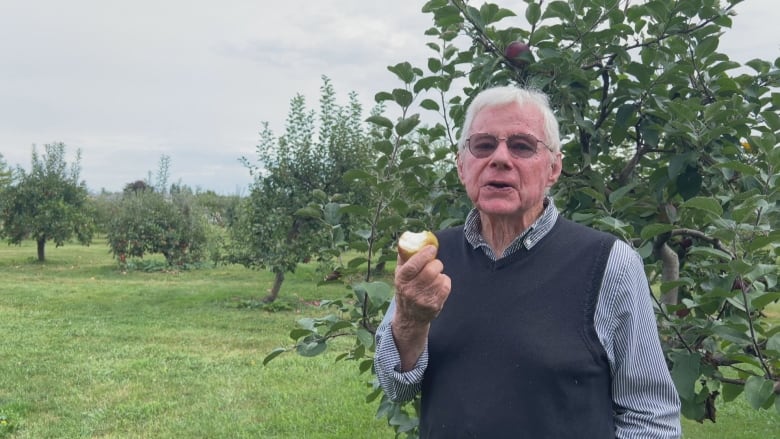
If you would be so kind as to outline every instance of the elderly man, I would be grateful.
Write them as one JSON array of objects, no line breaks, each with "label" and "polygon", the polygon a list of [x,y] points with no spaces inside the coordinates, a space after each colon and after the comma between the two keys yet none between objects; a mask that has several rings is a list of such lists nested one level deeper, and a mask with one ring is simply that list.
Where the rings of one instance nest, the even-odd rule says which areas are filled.
[{"label": "elderly man", "polygon": [[429,245],[404,262],[400,257],[395,274],[396,295],[377,333],[376,371],[382,387],[391,399],[405,402],[421,392],[420,438],[676,438],[680,436],[680,402],[660,349],[650,294],[640,258],[628,245],[612,236],[561,218],[547,192],[561,174],[562,160],[557,122],[544,93],[515,87],[497,87],[480,92],[467,110],[457,161],[458,174],[474,206],[464,226],[438,232],[439,249]]}]

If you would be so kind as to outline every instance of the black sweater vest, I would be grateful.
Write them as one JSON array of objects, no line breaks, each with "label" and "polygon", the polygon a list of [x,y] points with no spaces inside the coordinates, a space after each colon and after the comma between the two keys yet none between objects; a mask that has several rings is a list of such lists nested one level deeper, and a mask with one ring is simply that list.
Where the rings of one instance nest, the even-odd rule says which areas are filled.
[{"label": "black sweater vest", "polygon": [[608,358],[598,338],[593,324],[595,304],[614,237],[577,224],[561,217],[550,232],[530,250],[523,249],[503,259],[492,261],[479,249],[473,249],[465,239],[462,228],[447,229],[438,233],[440,243],[439,254],[445,273],[452,278],[452,291],[441,313],[432,323],[428,341],[429,361],[422,384],[421,438],[490,438],[578,438],[615,438]]}]

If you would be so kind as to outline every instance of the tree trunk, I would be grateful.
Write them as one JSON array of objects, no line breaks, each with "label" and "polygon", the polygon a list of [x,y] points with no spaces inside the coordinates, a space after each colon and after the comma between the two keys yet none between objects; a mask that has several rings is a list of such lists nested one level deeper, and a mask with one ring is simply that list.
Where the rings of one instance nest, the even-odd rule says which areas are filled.
[{"label": "tree trunk", "polygon": [[[659,247],[658,245],[653,249],[657,256],[662,262],[662,280],[665,282],[679,280],[679,258],[676,252],[664,241]],[[673,305],[679,302],[678,294],[678,287],[674,287],[661,296],[661,303]]]},{"label": "tree trunk", "polygon": [[38,261],[40,262],[44,262],[45,260],[45,246],[46,240],[45,238],[41,238],[37,240],[37,251]]},{"label": "tree trunk", "polygon": [[374,270],[373,269],[374,275],[378,276],[384,274],[384,273],[386,269],[386,261],[383,260],[375,265]]},{"label": "tree trunk", "polygon": [[270,291],[268,296],[266,296],[263,300],[264,303],[270,303],[276,300],[278,296],[281,286],[284,280],[284,271],[275,271],[275,276],[274,283]]}]

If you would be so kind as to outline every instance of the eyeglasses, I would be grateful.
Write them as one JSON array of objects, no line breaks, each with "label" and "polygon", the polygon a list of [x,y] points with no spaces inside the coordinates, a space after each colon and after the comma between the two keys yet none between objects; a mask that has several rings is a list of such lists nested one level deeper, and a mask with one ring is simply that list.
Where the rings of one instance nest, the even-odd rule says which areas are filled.
[{"label": "eyeglasses", "polygon": [[539,142],[549,149],[549,146],[534,136],[526,133],[514,134],[507,137],[497,137],[491,134],[481,133],[474,133],[467,140],[467,146],[472,155],[477,158],[486,158],[492,155],[499,145],[501,141],[506,141],[507,147],[511,155],[516,158],[532,158],[537,152]]}]

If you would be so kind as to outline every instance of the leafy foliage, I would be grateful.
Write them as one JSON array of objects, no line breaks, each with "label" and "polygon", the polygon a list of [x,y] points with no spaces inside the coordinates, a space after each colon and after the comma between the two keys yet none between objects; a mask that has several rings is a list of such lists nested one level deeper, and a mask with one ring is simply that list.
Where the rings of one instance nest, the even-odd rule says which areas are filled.
[{"label": "leafy foliage", "polygon": [[181,268],[202,262],[206,256],[207,234],[205,217],[189,193],[178,193],[167,196],[157,191],[127,192],[123,197],[113,204],[113,210],[107,232],[107,239],[111,252],[123,268],[127,268],[128,258],[141,258],[150,254],[162,254],[169,266]]},{"label": "leafy foliage", "polygon": [[339,209],[342,203],[351,202],[362,203],[366,198],[364,189],[343,183],[342,176],[348,170],[369,163],[371,155],[362,122],[362,108],[353,92],[349,97],[349,105],[342,107],[335,103],[335,91],[329,79],[324,76],[321,91],[319,119],[315,113],[307,109],[304,97],[299,95],[292,99],[284,135],[277,139],[265,122],[257,150],[257,164],[243,159],[255,179],[239,217],[237,227],[233,227],[233,250],[229,260],[251,267],[268,269],[275,273],[276,280],[266,301],[273,301],[277,296],[285,273],[294,271],[298,263],[309,260],[315,254],[326,261],[338,256],[345,247],[346,236],[342,224],[349,221]]},{"label": "leafy foliage", "polygon": [[0,217],[2,221],[2,232],[11,244],[19,244],[25,239],[34,239],[37,244],[37,257],[42,263],[45,259],[45,244],[52,240],[58,247],[74,237],[82,244],[88,245],[92,237],[94,226],[88,202],[88,193],[84,181],[79,181],[80,167],[80,151],[77,151],[76,160],[69,167],[66,158],[66,146],[63,142],[44,145],[45,153],[41,156],[33,146],[30,172],[18,167],[11,183],[2,192],[2,203],[0,203]]},{"label": "leafy foliage", "polygon": [[[346,264],[366,269],[365,283],[370,281],[372,258],[394,259],[388,245],[402,227],[443,227],[462,221],[467,207],[450,162],[466,105],[475,92],[491,85],[519,84],[544,90],[550,97],[562,128],[565,174],[554,189],[556,203],[567,217],[614,233],[635,247],[644,258],[649,281],[658,290],[657,309],[662,343],[683,404],[683,415],[694,420],[716,419],[716,396],[728,401],[742,394],[754,409],[780,406],[780,328],[767,323],[763,310],[780,298],[777,281],[780,247],[779,216],[780,134],[779,99],[780,61],[751,60],[744,67],[718,51],[719,39],[740,0],[721,2],[713,0],[670,1],[569,0],[548,2],[525,0],[523,25],[514,12],[486,2],[477,8],[461,0],[429,0],[421,10],[432,15],[427,71],[404,62],[388,67],[404,85],[376,95],[377,102],[396,104],[401,116],[395,120],[378,113],[368,119],[382,136],[375,142],[376,164],[346,174],[372,192],[373,207],[345,205],[364,241],[350,242],[350,247],[364,255]],[[368,371],[372,346],[362,330],[372,332],[390,300],[390,294],[367,294],[365,286],[354,285],[354,302],[331,304],[340,312],[323,319],[303,320],[291,334],[298,352],[305,355],[321,353],[336,331],[354,336],[356,346],[343,357],[357,360],[361,371]],[[380,409],[399,434],[415,435],[416,402],[403,408],[383,399]],[[520,58],[507,58],[503,49],[517,39],[529,43],[531,51]],[[431,127],[420,127],[418,110],[438,114],[440,120]],[[371,283],[373,290],[390,290]],[[376,387],[372,399],[382,394]]]}]

